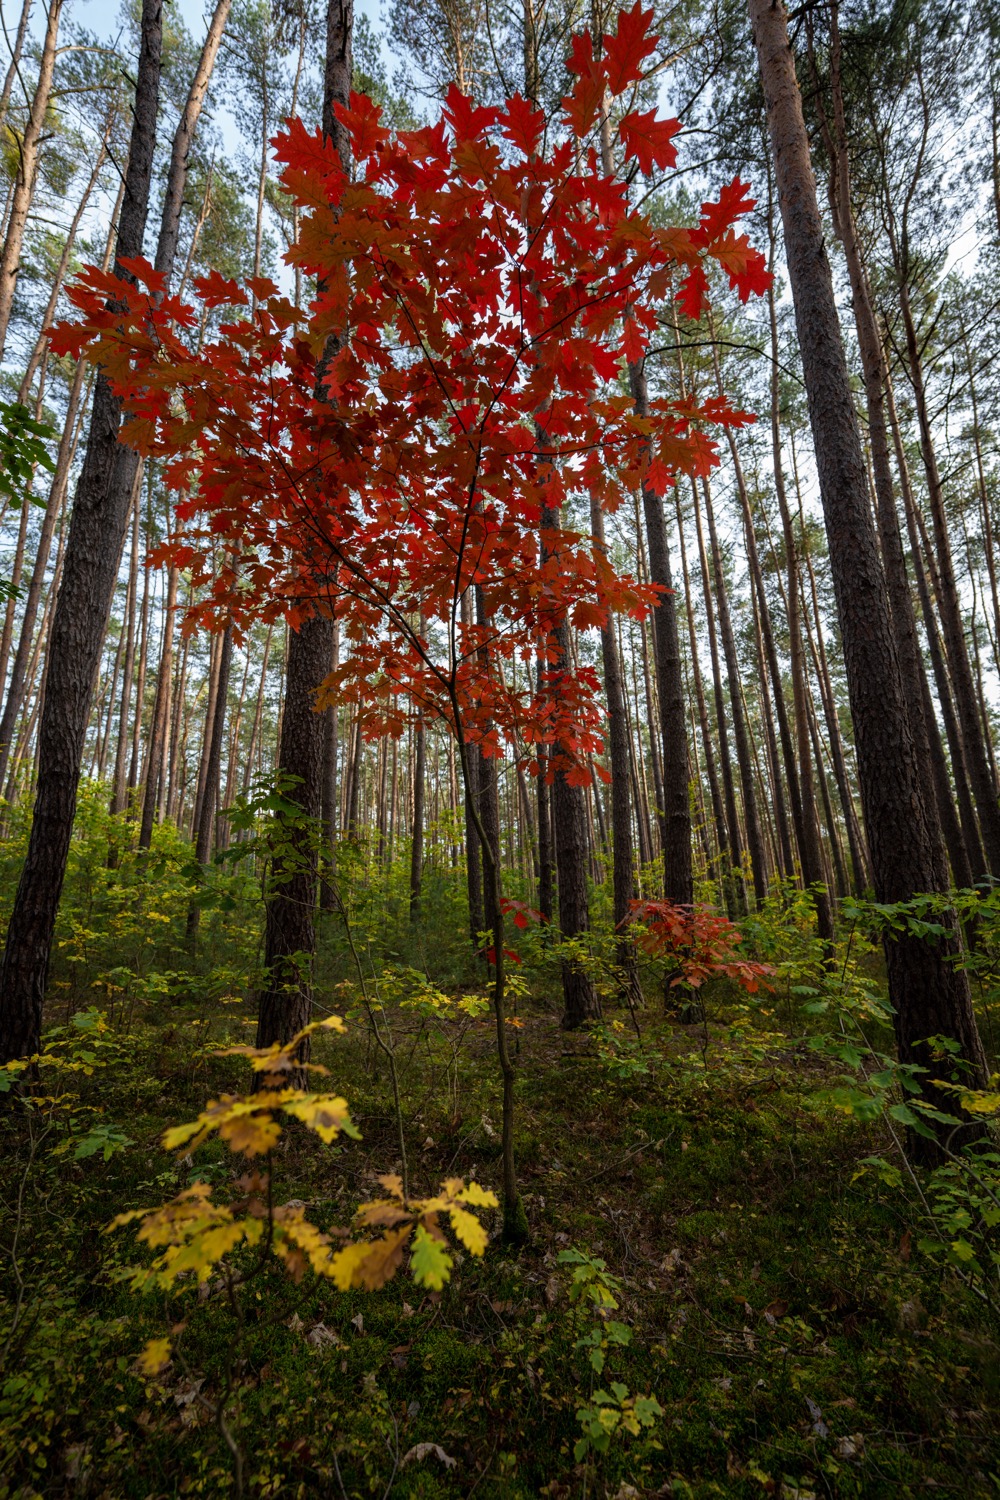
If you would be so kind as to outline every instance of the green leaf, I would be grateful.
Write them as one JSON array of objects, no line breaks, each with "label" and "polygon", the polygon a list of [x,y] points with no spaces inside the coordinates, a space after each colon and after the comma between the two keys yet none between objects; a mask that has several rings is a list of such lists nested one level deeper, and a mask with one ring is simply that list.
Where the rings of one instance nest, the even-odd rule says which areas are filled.
[{"label": "green leaf", "polygon": [[422,1225],[418,1225],[413,1237],[410,1266],[412,1276],[417,1283],[439,1291],[449,1280],[453,1259],[445,1243],[434,1238]]}]

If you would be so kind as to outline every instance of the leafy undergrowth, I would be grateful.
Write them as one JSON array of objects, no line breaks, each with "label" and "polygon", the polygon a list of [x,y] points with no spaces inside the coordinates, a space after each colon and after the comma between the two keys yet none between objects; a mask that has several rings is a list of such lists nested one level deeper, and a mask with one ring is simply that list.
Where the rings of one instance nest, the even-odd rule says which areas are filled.
[{"label": "leafy undergrowth", "polygon": [[[398,1278],[380,1292],[344,1291],[308,1275],[298,1284],[270,1265],[254,1281],[242,1330],[217,1280],[177,1297],[135,1296],[121,1272],[145,1253],[127,1235],[102,1232],[115,1214],[160,1203],[197,1178],[224,1190],[240,1170],[218,1140],[179,1160],[160,1149],[164,1128],[196,1116],[207,1098],[247,1087],[245,1061],[211,1054],[203,1042],[252,1037],[248,1006],[201,1007],[198,1042],[183,1006],[166,1007],[102,1039],[105,1066],[66,1074],[60,1109],[2,1115],[4,1288],[0,1430],[0,1497],[233,1495],[237,1444],[249,1496],[817,1496],[992,1495],[1000,1484],[1000,1360],[991,1318],[952,1275],[920,1251],[916,1201],[858,1167],[887,1143],[819,1098],[826,1063],[778,1033],[683,1026],[648,1015],[643,1050],[626,1048],[620,1026],[598,1037],[563,1035],[550,1009],[525,1002],[519,1015],[518,1159],[533,1240],[514,1255],[494,1240],[481,1260],[458,1254],[450,1285],[430,1295]],[[499,1109],[490,1021],[471,1010],[456,1022],[398,1008],[395,1017],[412,1192],[432,1192],[451,1175],[499,1187]],[[325,1147],[303,1128],[286,1129],[271,1164],[278,1190],[323,1227],[343,1225],[399,1157],[384,1063],[359,1020],[316,1047],[362,1134]],[[575,1250],[619,1281],[617,1319],[627,1330],[597,1375],[582,1344],[580,1304],[570,1301]],[[655,1417],[580,1457],[581,1417],[611,1382],[654,1401]],[[171,1337],[171,1363],[148,1375],[138,1357],[149,1339]],[[220,1424],[218,1388],[238,1347],[235,1388]]]}]

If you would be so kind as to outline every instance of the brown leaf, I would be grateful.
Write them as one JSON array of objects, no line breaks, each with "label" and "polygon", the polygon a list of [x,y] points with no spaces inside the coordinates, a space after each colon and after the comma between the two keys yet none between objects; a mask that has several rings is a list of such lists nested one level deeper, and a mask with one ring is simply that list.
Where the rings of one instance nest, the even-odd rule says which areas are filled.
[{"label": "brown leaf", "polygon": [[898,1253],[901,1260],[905,1262],[909,1261],[911,1254],[911,1247],[912,1235],[910,1229],[906,1229],[901,1236],[899,1243]]}]

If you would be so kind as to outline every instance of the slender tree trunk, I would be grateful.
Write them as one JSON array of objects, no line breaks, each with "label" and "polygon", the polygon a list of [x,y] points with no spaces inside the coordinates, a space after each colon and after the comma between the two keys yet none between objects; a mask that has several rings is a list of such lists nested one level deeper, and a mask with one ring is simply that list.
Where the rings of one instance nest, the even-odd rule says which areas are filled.
[{"label": "slender tree trunk", "polygon": [[[819,210],[785,9],[779,0],[748,0],[766,102],[788,263],[855,728],[861,792],[878,901],[895,903],[933,889],[938,863],[906,713],[888,598],[868,496],[867,479]],[[954,1107],[930,1082],[935,1065],[926,1038],[943,1034],[957,1040],[971,1082],[984,1083],[987,1071],[972,1009],[967,976],[952,962],[959,948],[956,925],[949,921],[946,937],[933,943],[907,932],[887,937],[884,948],[900,1061],[930,1067],[921,1091],[928,1102]],[[909,1142],[915,1154],[936,1155],[918,1136]]]},{"label": "slender tree trunk", "polygon": [[[118,442],[121,407],[102,374],[97,378],[88,445],[71,520],[47,660],[47,688],[39,728],[39,779],[29,846],[8,929],[0,982],[0,1058],[23,1057],[38,1051],[52,935],[66,866],[93,687],[117,575],[137,456]],[[161,0],[143,0],[140,51],[125,194],[119,230],[115,273],[127,280],[122,260],[141,254],[147,213],[156,128],[162,36]]]},{"label": "slender tree trunk", "polygon": [[[630,1009],[643,1003],[634,941],[625,926],[629,916],[630,903],[637,895],[631,821],[632,813],[629,791],[628,726],[625,709],[623,676],[613,618],[609,616],[601,628],[601,644],[608,717],[608,748],[612,780],[611,787],[613,922],[619,936],[616,949],[616,963],[619,971],[618,984],[621,997]],[[606,557],[604,517],[599,501],[591,496],[591,526],[595,550]]]},{"label": "slender tree trunk", "polygon": [[952,696],[950,682],[939,639],[937,623],[924,566],[916,507],[896,412],[891,382],[887,382],[886,394],[911,556],[934,678],[948,744],[957,805],[957,832],[951,790],[944,764],[944,752],[926,677],[923,671],[921,689],[925,704],[925,722],[929,735],[936,800],[940,812],[955,884],[966,887],[987,877],[987,866],[967,772],[963,742]]},{"label": "slender tree trunk", "polygon": [[725,806],[719,782],[699,658],[693,604],[680,501],[675,492],[678,538],[680,551],[692,676],[704,757],[716,835],[718,875],[725,897],[729,901],[732,881],[732,858]]},{"label": "slender tree trunk", "polygon": [[[551,809],[558,894],[559,927],[563,939],[575,944],[586,941],[590,925],[587,880],[587,847],[586,814],[583,789],[569,780],[568,766],[559,763],[568,753],[556,740],[550,751],[555,763],[551,794]],[[562,959],[562,981],[564,1006],[562,1026],[571,1030],[601,1016],[600,1002],[588,972],[573,956]],[[564,620],[554,630],[546,649],[550,659],[548,673],[550,688],[557,696],[560,676],[572,672],[569,622]],[[549,558],[558,551],[561,523],[559,509],[543,505],[541,519],[541,544],[543,558]]]},{"label": "slender tree trunk", "polygon": [[[654,610],[655,675],[659,697],[663,758],[663,790],[664,890],[666,900],[687,907],[693,902],[689,767],[684,696],[675,597],[672,585],[666,527],[661,499],[648,485],[643,485],[643,502],[651,581],[661,589]],[[648,392],[644,367],[633,365],[629,367],[630,388],[637,413],[648,415]]]},{"label": "slender tree trunk", "polygon": [[3,85],[0,89],[0,131],[2,131],[7,119],[10,99],[15,81],[18,75],[33,4],[33,0],[23,0],[22,10]]},{"label": "slender tree trunk", "polygon": [[[950,810],[939,805],[940,786],[935,782],[931,760],[930,731],[924,716],[923,666],[920,656],[910,583],[907,575],[893,485],[885,409],[887,370],[868,275],[855,223],[851,187],[849,142],[841,82],[841,51],[837,0],[832,1],[830,15],[830,72],[832,123],[821,113],[831,170],[829,193],[834,229],[844,249],[852,294],[852,304],[864,379],[869,442],[883,567],[886,576],[904,698],[920,774],[924,783],[937,787],[934,799],[928,799],[927,810],[931,835],[940,864],[937,882],[947,884],[942,831]],[[811,20],[809,25],[810,57],[812,62]]]},{"label": "slender tree trunk", "polygon": [[991,875],[1000,877],[1000,809],[979,715],[977,695],[965,635],[965,629],[949,538],[943,491],[924,386],[918,342],[905,282],[899,290],[906,337],[908,358],[907,371],[914,394],[935,544],[938,580],[937,601],[969,778],[975,800],[984,851]]},{"label": "slender tree trunk", "polygon": [[[548,754],[544,746],[539,745],[537,757],[539,768],[536,780],[538,824],[538,906],[545,924],[551,925],[554,912],[554,888],[551,789],[548,780]],[[544,690],[543,676],[546,667],[540,652],[537,662],[537,677],[539,694]]]},{"label": "slender tree trunk", "polygon": [[36,84],[23,135],[13,133],[18,153],[18,166],[4,243],[0,255],[0,362],[2,362],[16,287],[25,231],[37,181],[40,148],[52,88],[63,0],[49,0]]},{"label": "slender tree trunk", "polygon": [[178,569],[172,566],[169,570],[164,614],[160,660],[147,757],[145,784],[138,847],[142,851],[150,848],[161,779],[164,771],[164,752],[169,733],[173,663],[173,629],[177,603]]},{"label": "slender tree trunk", "polygon": [[137,471],[132,500],[133,523],[125,613],[127,637],[123,669],[118,732],[110,809],[112,815],[119,815],[126,806],[126,760],[128,745],[128,730],[136,647],[136,621],[138,590],[138,571],[140,540],[141,483],[142,471],[141,465]]},{"label": "slender tree trunk", "polygon": [[[418,923],[421,918],[421,904],[424,861],[425,786],[426,776],[426,732],[422,710],[418,710],[414,727],[413,792],[413,815],[411,831],[410,886],[409,891],[410,902],[409,911],[411,923]],[[421,637],[426,633],[426,622],[421,618],[419,629]]]},{"label": "slender tree trunk", "polygon": [[[768,292],[771,351],[771,435],[775,488],[784,536],[787,572],[786,603],[797,752],[797,770],[800,807],[800,821],[797,828],[803,882],[815,903],[818,935],[825,944],[832,945],[834,933],[829,894],[824,885],[808,726],[808,705],[800,615],[797,546],[785,485],[780,424],[779,394],[778,333],[773,286]],[[769,177],[768,223],[772,246],[775,242]]]},{"label": "slender tree trunk", "polygon": [[745,914],[747,909],[743,870],[742,838],[731,759],[717,635],[715,624],[715,611],[696,484],[692,482],[693,509],[698,547],[706,627],[709,643],[719,754],[729,847],[731,852],[730,863],[725,879],[727,908],[731,916]]}]

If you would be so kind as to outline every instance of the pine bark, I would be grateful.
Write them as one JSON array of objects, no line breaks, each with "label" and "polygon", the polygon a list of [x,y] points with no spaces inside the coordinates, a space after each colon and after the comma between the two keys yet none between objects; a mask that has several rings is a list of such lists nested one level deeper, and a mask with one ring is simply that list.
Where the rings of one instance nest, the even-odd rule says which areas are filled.
[{"label": "pine bark", "polygon": [[[316,613],[289,634],[286,694],[278,757],[278,772],[298,779],[290,795],[300,810],[294,821],[275,829],[276,844],[272,860],[273,883],[266,901],[265,946],[266,984],[259,997],[257,1046],[286,1041],[309,1022],[312,1000],[312,966],[315,950],[315,910],[318,869],[317,831],[321,817],[325,727],[323,714],[316,711],[315,692],[329,673],[333,646],[333,616]],[[324,136],[337,145],[345,171],[350,167],[347,134],[336,118],[335,106],[349,104],[352,73],[353,0],[329,0],[326,15],[326,44],[322,124]],[[317,396],[324,398],[323,372],[340,343],[334,334],[327,343],[318,378]],[[308,1046],[302,1047],[302,1061],[308,1060]]]},{"label": "pine bark", "polygon": [[[40,717],[38,786],[31,835],[8,929],[0,981],[0,1058],[27,1056],[38,1050],[52,937],[75,813],[78,782],[94,684],[117,575],[138,456],[118,441],[122,410],[105,377],[98,374],[87,451],[76,494],[48,651],[45,703]],[[121,262],[142,253],[155,144],[162,41],[162,0],[143,0],[140,51],[129,156],[117,246],[116,275],[128,279]]]},{"label": "pine bark", "polygon": [[[790,278],[855,729],[860,786],[878,901],[894,904],[933,889],[938,863],[906,712],[889,603],[868,496],[866,472],[826,250],[785,9],[779,0],[748,0],[765,96]],[[967,976],[952,962],[959,948],[956,925],[949,921],[946,937],[936,944],[907,933],[886,937],[885,956],[900,1061],[934,1068],[926,1038],[943,1033],[957,1040],[971,1081],[986,1082],[986,1065],[972,1009]],[[922,1089],[929,1102],[952,1108],[926,1080]],[[933,1157],[937,1152],[917,1136],[910,1143],[915,1153]]]},{"label": "pine bark", "polygon": [[[664,893],[667,901],[688,907],[693,901],[692,849],[689,792],[689,764],[685,705],[675,597],[672,582],[665,520],[661,498],[646,484],[642,494],[649,558],[650,579],[660,590],[654,612],[655,675],[659,695],[663,777],[662,827],[664,844]],[[630,388],[637,413],[648,415],[648,392],[645,370],[638,365],[629,366]]]}]

